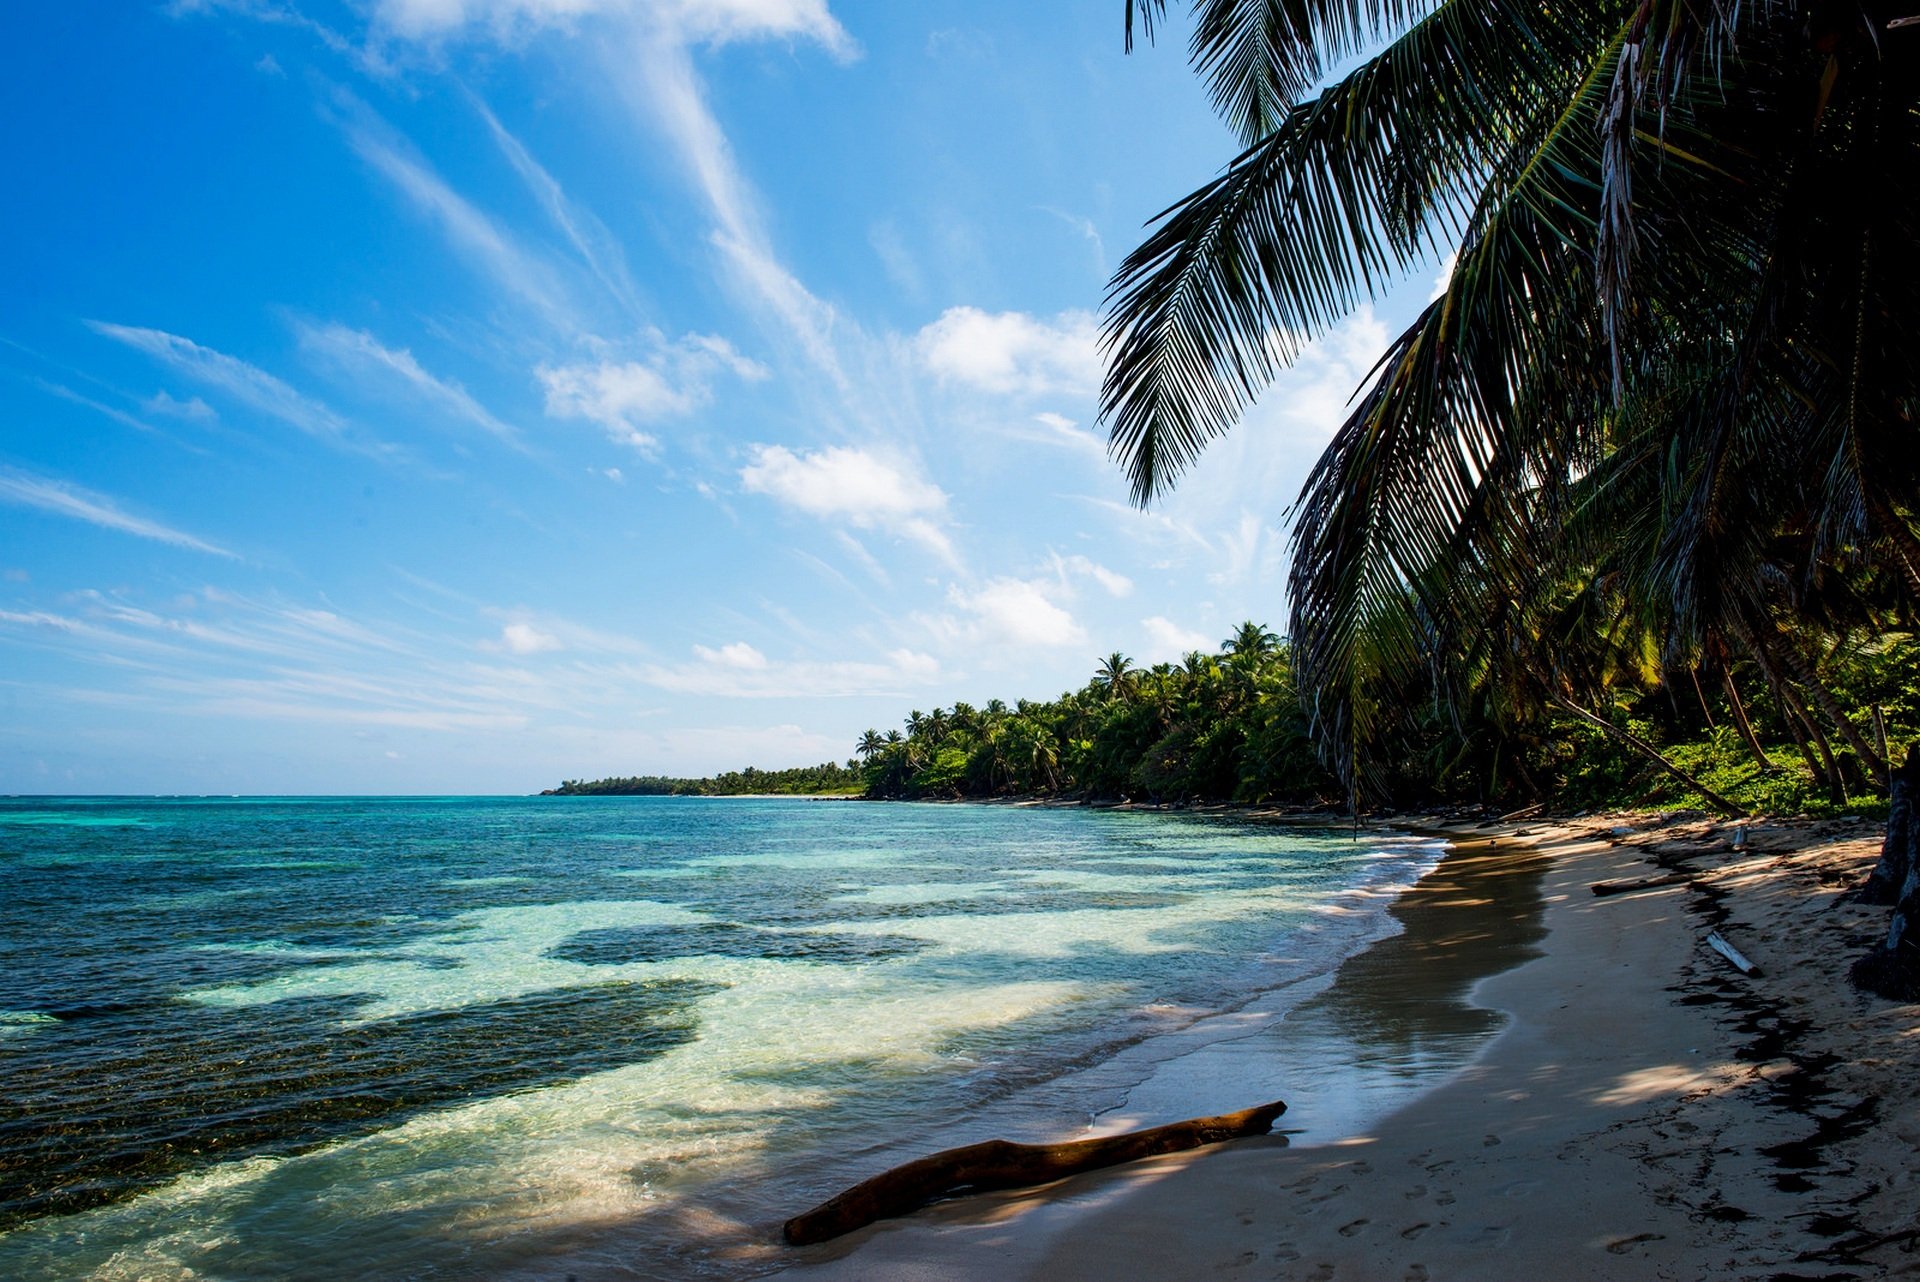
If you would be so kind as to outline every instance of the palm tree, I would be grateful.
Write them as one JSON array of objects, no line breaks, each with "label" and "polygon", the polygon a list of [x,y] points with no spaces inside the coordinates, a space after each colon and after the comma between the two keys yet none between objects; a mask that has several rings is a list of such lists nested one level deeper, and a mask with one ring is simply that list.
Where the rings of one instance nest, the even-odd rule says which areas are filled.
[{"label": "palm tree", "polygon": [[1279,637],[1264,626],[1249,620],[1236,627],[1234,634],[1221,643],[1224,652],[1233,655],[1257,659],[1273,653],[1279,645]]},{"label": "palm tree", "polygon": [[857,756],[863,761],[869,761],[886,747],[886,741],[876,729],[869,729],[860,736],[856,750]]},{"label": "palm tree", "polygon": [[[1219,177],[1175,205],[1114,277],[1102,411],[1139,503],[1159,497],[1300,350],[1363,301],[1459,245],[1442,291],[1390,346],[1308,480],[1295,510],[1290,631],[1298,680],[1318,746],[1353,795],[1381,791],[1380,746],[1408,730],[1423,688],[1458,707],[1481,691],[1518,715],[1596,716],[1594,667],[1565,645],[1628,629],[1650,639],[1663,667],[1684,672],[1721,650],[1751,656],[1812,740],[1824,721],[1878,778],[1887,765],[1822,684],[1806,636],[1819,625],[1808,604],[1836,577],[1878,573],[1908,616],[1920,598],[1920,361],[1920,135],[1920,32],[1910,0],[1699,2],[1695,0],[1193,0],[1192,60],[1246,148]],[[1167,0],[1127,0],[1128,32],[1153,33]],[[1315,93],[1330,69],[1361,56],[1353,69]],[[1582,628],[1554,630],[1572,602]]]},{"label": "palm tree", "polygon": [[1101,661],[1096,671],[1095,681],[1105,687],[1109,698],[1126,698],[1132,690],[1138,674],[1128,657],[1116,651]]}]

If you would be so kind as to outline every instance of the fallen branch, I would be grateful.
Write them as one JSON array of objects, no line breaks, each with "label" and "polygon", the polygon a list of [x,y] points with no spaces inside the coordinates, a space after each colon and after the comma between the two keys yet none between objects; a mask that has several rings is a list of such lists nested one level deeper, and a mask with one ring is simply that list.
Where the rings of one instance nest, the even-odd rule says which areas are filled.
[{"label": "fallen branch", "polygon": [[784,1224],[785,1239],[795,1246],[827,1241],[878,1220],[908,1213],[938,1198],[963,1192],[1030,1187],[1096,1169],[1225,1141],[1267,1134],[1287,1105],[1276,1102],[1236,1113],[1192,1119],[1132,1133],[1054,1144],[1027,1144],[997,1140],[951,1149],[896,1167],[859,1184]]},{"label": "fallen branch", "polygon": [[1583,708],[1561,695],[1550,693],[1549,698],[1557,706],[1587,724],[1624,743],[1702,795],[1725,814],[1735,818],[1746,817],[1745,809],[1718,793],[1684,770],[1644,739]]},{"label": "fallen branch", "polygon": [[1605,881],[1591,884],[1590,889],[1595,896],[1609,896],[1658,887],[1692,882],[1694,878],[1691,874],[1676,872],[1638,879]]},{"label": "fallen branch", "polygon": [[1708,945],[1723,956],[1737,969],[1746,975],[1755,976],[1760,974],[1759,969],[1722,936],[1717,931],[1708,933],[1705,941]]}]

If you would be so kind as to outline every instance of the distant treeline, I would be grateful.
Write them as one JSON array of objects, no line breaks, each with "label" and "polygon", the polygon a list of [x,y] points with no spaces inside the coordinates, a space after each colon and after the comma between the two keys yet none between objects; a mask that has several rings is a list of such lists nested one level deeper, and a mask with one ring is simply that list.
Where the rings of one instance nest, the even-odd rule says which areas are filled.
[{"label": "distant treeline", "polygon": [[[1524,713],[1491,700],[1454,708],[1428,690],[1396,737],[1369,746],[1382,793],[1403,808],[1464,802],[1510,808],[1541,801],[1562,809],[1701,805],[1709,790],[1751,810],[1780,814],[1879,810],[1872,759],[1895,760],[1920,739],[1920,637],[1911,631],[1861,630],[1806,656],[1804,679],[1843,736],[1834,739],[1777,674],[1732,656],[1667,675],[1643,655],[1628,654],[1610,670],[1604,699],[1585,711],[1565,700]],[[1341,807],[1348,797],[1319,754],[1299,691],[1291,647],[1265,627],[1248,621],[1213,654],[1191,652],[1180,662],[1138,667],[1123,654],[1110,654],[1084,686],[1048,701],[964,703],[909,714],[902,730],[864,732],[851,761],[770,772],[751,768],[701,780],[649,776],[566,782],[558,795],[703,795],[860,793],[873,798],[978,798],[1018,796]]]},{"label": "distant treeline", "polygon": [[[1847,737],[1832,740],[1775,674],[1732,657],[1667,680],[1652,662],[1620,663],[1595,714],[1549,705],[1527,715],[1489,699],[1476,707],[1449,708],[1430,690],[1409,709],[1408,730],[1370,747],[1380,792],[1402,807],[1465,802],[1509,808],[1536,801],[1562,808],[1701,805],[1707,788],[1749,809],[1783,814],[1877,809],[1873,763],[1856,745],[1872,743],[1878,759],[1898,759],[1906,744],[1920,742],[1920,638],[1910,631],[1860,630],[1806,658],[1807,679]],[[1050,701],[963,703],[910,713],[902,730],[864,732],[855,748],[868,796],[884,798],[973,798],[1016,795],[1339,807],[1346,793],[1325,765],[1300,695],[1291,646],[1265,627],[1248,621],[1213,654],[1191,652],[1180,662],[1138,667],[1118,652],[1102,660],[1089,683]]]},{"label": "distant treeline", "polygon": [[862,773],[851,763],[824,762],[818,765],[769,771],[751,767],[706,778],[677,778],[661,776],[613,777],[590,781],[570,780],[540,795],[665,796],[669,795],[720,796],[763,794],[805,795],[833,793],[859,793],[866,787]]}]

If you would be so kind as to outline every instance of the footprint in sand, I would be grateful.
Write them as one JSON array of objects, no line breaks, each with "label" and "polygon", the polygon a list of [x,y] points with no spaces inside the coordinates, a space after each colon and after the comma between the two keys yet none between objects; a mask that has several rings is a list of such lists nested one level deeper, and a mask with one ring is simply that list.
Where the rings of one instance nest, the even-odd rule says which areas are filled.
[{"label": "footprint in sand", "polygon": [[1487,1134],[1483,1141],[1483,1147],[1490,1147],[1499,1146],[1502,1142],[1497,1135]]},{"label": "footprint in sand", "polygon": [[1624,1255],[1630,1252],[1635,1247],[1644,1243],[1663,1239],[1665,1235],[1654,1233],[1642,1233],[1611,1242],[1605,1248],[1609,1253],[1617,1255]]},{"label": "footprint in sand", "polygon": [[1277,1245],[1274,1251],[1274,1255],[1277,1260],[1290,1262],[1299,1259],[1301,1252],[1290,1242],[1282,1242]]},{"label": "footprint in sand", "polygon": [[1370,1221],[1365,1218],[1360,1218],[1340,1227],[1337,1231],[1343,1237],[1352,1237],[1358,1234]]},{"label": "footprint in sand", "polygon": [[1425,1184],[1417,1184],[1403,1194],[1406,1200],[1418,1200],[1426,1195],[1427,1190]]},{"label": "footprint in sand", "polygon": [[1307,1282],[1330,1282],[1335,1276],[1336,1270],[1333,1264],[1324,1262],[1315,1265],[1313,1269],[1307,1276]]},{"label": "footprint in sand", "polygon": [[1400,1235],[1403,1239],[1410,1240],[1416,1239],[1432,1225],[1428,1222],[1420,1222],[1401,1231]]},{"label": "footprint in sand", "polygon": [[1430,1274],[1424,1264],[1414,1263],[1409,1266],[1403,1277],[1403,1282],[1429,1282]]},{"label": "footprint in sand", "polygon": [[1443,1190],[1435,1195],[1433,1199],[1436,1205],[1444,1207],[1453,1205],[1457,1199],[1449,1192]]}]

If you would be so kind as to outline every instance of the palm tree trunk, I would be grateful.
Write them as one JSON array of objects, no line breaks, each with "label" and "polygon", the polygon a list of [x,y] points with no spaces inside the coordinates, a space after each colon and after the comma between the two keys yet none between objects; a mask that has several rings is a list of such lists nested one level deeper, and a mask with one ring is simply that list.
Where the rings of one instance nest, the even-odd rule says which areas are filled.
[{"label": "palm tree trunk", "polygon": [[1756,760],[1764,771],[1772,771],[1774,767],[1764,750],[1751,726],[1742,701],[1729,669],[1722,668],[1723,685],[1736,726]]},{"label": "palm tree trunk", "polygon": [[1785,647],[1787,662],[1827,718],[1833,722],[1867,768],[1875,783],[1884,789],[1888,784],[1888,766],[1841,708],[1832,693],[1818,679],[1811,666],[1796,646],[1790,644]]},{"label": "palm tree trunk", "polygon": [[1836,805],[1846,805],[1848,800],[1844,776],[1840,771],[1829,741],[1808,708],[1791,686],[1783,683],[1779,690],[1791,720],[1797,721],[1801,731],[1805,733],[1819,754],[1829,786],[1831,798]]},{"label": "palm tree trunk", "polygon": [[[1814,779],[1826,778],[1833,805],[1845,805],[1847,800],[1844,780],[1839,773],[1829,745],[1771,659],[1769,650],[1757,633],[1743,627],[1738,631],[1784,712],[1784,719]],[[1821,761],[1815,762],[1809,743],[1818,745]]]},{"label": "palm tree trunk", "polygon": [[1645,740],[1557,694],[1552,694],[1548,697],[1557,706],[1629,746],[1701,794],[1729,817],[1743,817],[1748,811],[1721,795],[1685,771]]},{"label": "palm tree trunk", "polygon": [[1857,895],[1864,902],[1893,904],[1888,931],[1883,941],[1854,964],[1850,974],[1855,985],[1896,1001],[1911,1001],[1920,994],[1920,824],[1915,805],[1920,801],[1920,750],[1913,750],[1902,767],[1891,773],[1889,821],[1881,859],[1867,885]]},{"label": "palm tree trunk", "polygon": [[1710,730],[1718,728],[1717,727],[1699,680],[1698,668],[1690,668],[1689,673],[1699,706],[1707,725]]}]

